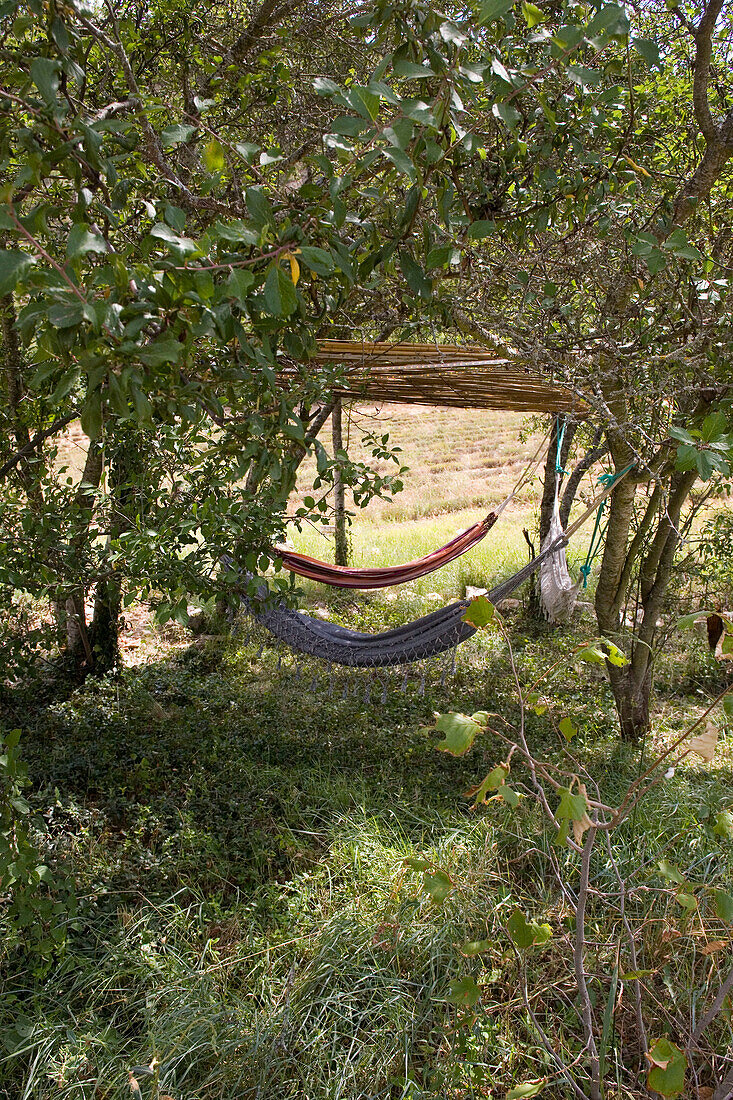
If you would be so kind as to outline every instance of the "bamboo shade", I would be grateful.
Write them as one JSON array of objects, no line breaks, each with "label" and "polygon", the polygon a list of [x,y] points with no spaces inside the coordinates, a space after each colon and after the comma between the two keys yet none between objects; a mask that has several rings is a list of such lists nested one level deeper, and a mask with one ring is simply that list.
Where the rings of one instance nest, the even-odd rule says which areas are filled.
[{"label": "bamboo shade", "polygon": [[345,397],[383,403],[407,403],[534,412],[570,412],[579,418],[588,415],[587,406],[569,389],[549,382],[533,369],[517,360],[498,357],[496,351],[478,347],[428,344],[346,341],[320,342],[315,357],[317,362],[339,364],[345,368],[346,380],[339,392]]}]

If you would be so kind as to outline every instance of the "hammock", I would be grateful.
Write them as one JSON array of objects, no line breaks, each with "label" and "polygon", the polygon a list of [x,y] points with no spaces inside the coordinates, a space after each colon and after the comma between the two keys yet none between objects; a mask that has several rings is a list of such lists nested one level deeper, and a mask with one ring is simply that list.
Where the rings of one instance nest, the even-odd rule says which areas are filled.
[{"label": "hammock", "polygon": [[[395,629],[375,634],[357,632],[280,605],[267,608],[264,589],[260,598],[240,595],[244,608],[262,625],[293,650],[347,667],[378,668],[412,663],[450,650],[476,633],[476,628],[462,619],[472,600],[461,600]],[[495,587],[486,595],[491,603],[498,604],[527,579],[545,559],[568,543],[564,534],[557,545],[551,546],[512,576]]]},{"label": "hammock", "polygon": [[[258,596],[251,597],[240,590],[240,599],[247,611],[274,635],[295,651],[321,658],[331,663],[352,667],[378,668],[411,663],[445,652],[473,636],[477,629],[463,619],[471,600],[458,601],[401,627],[372,635],[351,630],[279,604],[268,607],[266,587],[262,587]],[[615,486],[630,470],[631,466],[612,479],[581,516],[563,533],[541,550],[537,557],[488,593],[488,600],[494,604],[501,602],[549,559],[564,549],[570,538],[598,508]],[[229,569],[233,568],[233,560],[226,555],[221,562]],[[242,580],[247,583],[253,578],[245,574]]]},{"label": "hammock", "polygon": [[285,568],[303,577],[335,587],[368,590],[392,586],[410,581],[428,574],[447,564],[463,554],[480,542],[498,519],[498,511],[491,513],[442,547],[419,559],[401,565],[378,568],[355,568],[330,564],[280,547],[275,548],[274,552]]},{"label": "hammock", "polygon": [[465,553],[479,543],[494,525],[502,513],[528,481],[544,447],[545,436],[511,492],[499,505],[482,520],[460,534],[444,546],[419,559],[401,565],[378,568],[358,568],[333,565],[281,547],[271,547],[270,554],[279,560],[286,569],[303,577],[334,587],[364,590],[378,589],[404,583],[421,577],[435,571]]}]

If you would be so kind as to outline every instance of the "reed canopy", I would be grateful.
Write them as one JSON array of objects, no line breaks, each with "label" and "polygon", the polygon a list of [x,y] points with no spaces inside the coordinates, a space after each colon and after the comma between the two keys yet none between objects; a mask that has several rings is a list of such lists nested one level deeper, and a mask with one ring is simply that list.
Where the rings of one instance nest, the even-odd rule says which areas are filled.
[{"label": "reed canopy", "polygon": [[345,383],[338,391],[342,397],[378,403],[405,403],[532,412],[568,413],[577,418],[587,416],[589,410],[582,400],[568,388],[548,381],[533,368],[514,359],[498,357],[497,352],[482,347],[434,344],[326,340],[319,342],[315,358],[320,364],[331,363],[345,368]]}]

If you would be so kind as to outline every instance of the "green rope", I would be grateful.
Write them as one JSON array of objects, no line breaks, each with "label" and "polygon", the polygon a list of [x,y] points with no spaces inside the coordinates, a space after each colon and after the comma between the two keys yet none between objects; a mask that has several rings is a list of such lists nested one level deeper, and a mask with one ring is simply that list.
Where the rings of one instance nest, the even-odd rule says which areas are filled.
[{"label": "green rope", "polygon": [[556,416],[556,430],[557,438],[556,461],[555,471],[557,475],[565,476],[567,472],[563,467],[561,463],[561,456],[564,437],[567,425],[567,418],[563,419],[562,424],[560,422],[560,416]]},{"label": "green rope", "polygon": [[[583,589],[587,588],[593,562],[599,553],[603,542],[608,524],[608,519],[601,530],[601,523],[608,498],[604,498],[598,507],[594,529],[591,538],[585,563],[581,566],[579,571],[583,578]],[[631,463],[623,470],[618,473],[609,473],[599,476],[598,482],[608,488],[612,487],[614,483],[631,470],[634,463]]]}]

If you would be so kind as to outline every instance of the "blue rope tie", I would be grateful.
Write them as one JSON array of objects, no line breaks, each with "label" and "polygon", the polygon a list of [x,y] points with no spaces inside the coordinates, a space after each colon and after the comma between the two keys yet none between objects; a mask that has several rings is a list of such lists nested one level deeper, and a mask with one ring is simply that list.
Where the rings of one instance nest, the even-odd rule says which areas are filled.
[{"label": "blue rope tie", "polygon": [[[600,531],[601,522],[605,509],[607,498],[600,502],[597,512],[595,524],[589,546],[585,563],[581,565],[579,571],[583,579],[583,589],[587,588],[593,562],[600,551],[608,524],[608,521]],[[607,473],[599,476],[598,483],[609,488],[632,468],[635,463],[631,463],[619,473]]]},{"label": "blue rope tie", "polygon": [[567,419],[564,418],[561,425],[559,414],[556,418],[556,431],[557,437],[556,460],[555,470],[557,474],[564,476],[568,473],[563,467],[561,463],[561,456],[564,437],[567,425]]}]

